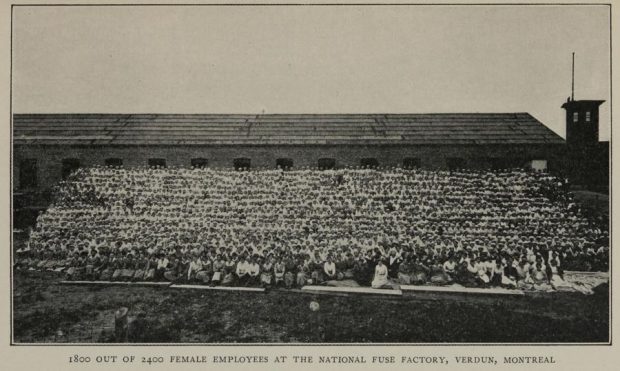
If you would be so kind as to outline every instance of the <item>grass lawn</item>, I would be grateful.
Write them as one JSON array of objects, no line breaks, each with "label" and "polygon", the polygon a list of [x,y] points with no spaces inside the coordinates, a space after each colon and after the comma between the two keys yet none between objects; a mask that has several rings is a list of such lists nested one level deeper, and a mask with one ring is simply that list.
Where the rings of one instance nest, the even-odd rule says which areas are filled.
[{"label": "grass lawn", "polygon": [[[14,272],[13,334],[15,342],[114,342],[114,312],[121,306],[128,307],[130,319],[135,319],[129,341],[140,342],[258,343],[265,342],[330,342],[334,343],[371,342],[608,342],[609,312],[608,285],[600,285],[591,296],[573,293],[547,293],[521,297],[430,294],[395,297],[314,295],[274,290],[265,293],[188,290],[177,290],[166,288],[109,286],[103,287],[59,285],[60,277],[53,273]],[[314,313],[308,307],[312,300],[319,301],[320,309]]]}]

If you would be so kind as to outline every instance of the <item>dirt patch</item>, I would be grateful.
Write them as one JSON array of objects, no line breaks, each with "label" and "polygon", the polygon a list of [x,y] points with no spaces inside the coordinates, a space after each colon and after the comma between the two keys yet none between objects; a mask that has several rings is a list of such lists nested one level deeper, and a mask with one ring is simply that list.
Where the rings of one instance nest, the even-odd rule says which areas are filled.
[{"label": "dirt patch", "polygon": [[[593,295],[558,293],[552,295],[520,297],[447,296],[419,297],[414,295],[391,299],[363,296],[316,296],[291,292],[273,291],[262,293],[177,290],[149,287],[118,287],[63,286],[58,284],[59,277],[52,273],[16,272],[14,279],[14,341],[19,342],[113,342],[114,311],[122,306],[128,307],[132,327],[129,341],[153,343],[182,342],[202,343],[267,342],[516,342],[607,342],[609,333],[608,286],[598,287]],[[314,313],[308,308],[311,300],[319,301],[320,309]]]}]

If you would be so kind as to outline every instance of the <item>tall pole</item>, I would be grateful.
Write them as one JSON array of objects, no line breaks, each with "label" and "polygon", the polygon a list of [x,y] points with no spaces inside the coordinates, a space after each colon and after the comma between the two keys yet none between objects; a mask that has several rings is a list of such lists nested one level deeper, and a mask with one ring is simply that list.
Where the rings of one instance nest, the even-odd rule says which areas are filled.
[{"label": "tall pole", "polygon": [[571,100],[575,101],[574,100],[574,80],[575,62],[575,54],[573,51],[572,56],[572,77],[571,96]]}]

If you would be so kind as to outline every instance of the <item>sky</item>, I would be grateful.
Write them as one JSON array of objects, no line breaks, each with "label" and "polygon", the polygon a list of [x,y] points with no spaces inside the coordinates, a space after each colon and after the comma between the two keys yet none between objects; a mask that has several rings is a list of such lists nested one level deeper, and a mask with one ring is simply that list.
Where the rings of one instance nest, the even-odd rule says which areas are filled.
[{"label": "sky", "polygon": [[398,113],[485,112],[528,112],[564,138],[565,117],[561,105],[571,93],[571,53],[575,51],[575,98],[607,100],[600,108],[601,140],[610,139],[610,72],[609,6],[306,6],[240,7],[213,6],[133,7],[14,7],[13,12],[13,113]]}]

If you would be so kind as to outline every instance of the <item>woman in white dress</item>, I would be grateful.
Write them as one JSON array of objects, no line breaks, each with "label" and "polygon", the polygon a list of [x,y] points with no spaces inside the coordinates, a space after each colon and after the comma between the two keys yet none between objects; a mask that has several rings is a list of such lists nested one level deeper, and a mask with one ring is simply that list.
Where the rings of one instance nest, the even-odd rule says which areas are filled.
[{"label": "woman in white dress", "polygon": [[372,288],[381,288],[389,284],[388,279],[388,271],[387,267],[382,260],[380,260],[375,268],[375,272],[373,280],[371,284]]}]

